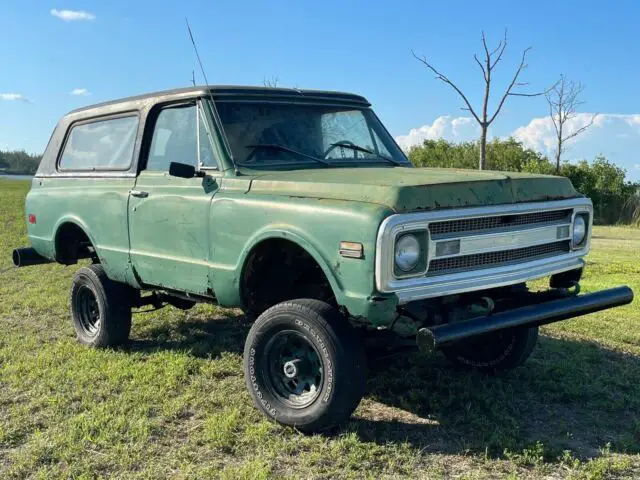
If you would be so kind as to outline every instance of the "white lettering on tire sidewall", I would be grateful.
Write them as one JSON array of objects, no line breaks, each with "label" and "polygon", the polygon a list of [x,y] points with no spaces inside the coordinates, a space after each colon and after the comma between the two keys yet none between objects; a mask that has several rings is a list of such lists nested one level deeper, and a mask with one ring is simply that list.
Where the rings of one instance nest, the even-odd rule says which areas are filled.
[{"label": "white lettering on tire sidewall", "polygon": [[249,365],[249,376],[251,383],[252,387],[254,390],[258,401],[266,412],[273,417],[276,418],[279,412],[266,400],[264,395],[261,390],[257,382],[256,371],[256,350],[253,345],[249,351],[249,357],[248,361]]},{"label": "white lettering on tire sidewall", "polygon": [[299,319],[295,319],[295,324],[303,329],[315,339],[320,348],[320,354],[321,354],[324,366],[324,372],[325,381],[323,387],[324,391],[322,396],[322,400],[325,404],[329,401],[334,388],[334,370],[332,362],[331,362],[328,350],[324,342],[318,333],[308,324]]}]

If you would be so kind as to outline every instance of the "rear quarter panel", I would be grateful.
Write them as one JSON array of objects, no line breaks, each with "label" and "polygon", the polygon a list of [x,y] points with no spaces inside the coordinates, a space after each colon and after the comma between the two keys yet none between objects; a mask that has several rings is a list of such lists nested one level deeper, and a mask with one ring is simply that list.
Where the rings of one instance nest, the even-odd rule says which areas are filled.
[{"label": "rear quarter panel", "polygon": [[61,226],[66,222],[71,222],[82,228],[92,243],[110,279],[136,284],[129,266],[129,240],[127,210],[129,191],[133,186],[135,178],[131,177],[87,178],[70,178],[36,177],[26,198],[25,205],[26,214],[36,214],[36,224],[28,224],[28,235],[32,245],[40,254],[50,259],[55,259],[55,237]]}]

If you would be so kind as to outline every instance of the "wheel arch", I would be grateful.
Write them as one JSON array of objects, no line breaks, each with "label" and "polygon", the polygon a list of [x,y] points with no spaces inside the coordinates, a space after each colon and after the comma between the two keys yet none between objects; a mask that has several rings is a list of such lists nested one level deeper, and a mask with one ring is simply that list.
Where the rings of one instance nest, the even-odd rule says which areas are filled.
[{"label": "wheel arch", "polygon": [[[75,264],[79,258],[87,258],[87,253],[79,250],[79,243],[86,240],[94,250],[97,257],[99,258],[98,248],[96,242],[87,226],[79,217],[73,216],[64,216],[58,220],[54,228],[53,241],[54,257],[57,262],[68,265]],[[66,244],[72,242],[69,246]]]},{"label": "wheel arch", "polygon": [[312,241],[302,232],[289,228],[280,228],[274,228],[264,229],[253,236],[247,243],[242,252],[238,263],[239,267],[237,276],[241,302],[246,307],[245,301],[244,282],[252,256],[269,242],[277,241],[286,242],[298,248],[309,256],[321,270],[329,285],[333,295],[337,302],[340,303],[343,296],[343,288],[342,284],[330,266],[330,261]]}]

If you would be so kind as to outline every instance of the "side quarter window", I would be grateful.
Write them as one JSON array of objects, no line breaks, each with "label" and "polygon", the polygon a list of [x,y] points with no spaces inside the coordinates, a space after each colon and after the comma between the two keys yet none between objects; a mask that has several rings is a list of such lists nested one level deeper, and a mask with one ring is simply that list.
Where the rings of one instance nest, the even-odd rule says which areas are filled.
[{"label": "side quarter window", "polygon": [[72,127],[65,144],[59,163],[59,168],[63,170],[125,170],[131,165],[138,124],[138,115],[110,119],[93,121],[76,125]]},{"label": "side quarter window", "polygon": [[192,104],[165,108],[161,110],[156,120],[149,152],[146,169],[158,171],[168,171],[171,162],[177,162],[196,166],[198,155],[196,106]]}]

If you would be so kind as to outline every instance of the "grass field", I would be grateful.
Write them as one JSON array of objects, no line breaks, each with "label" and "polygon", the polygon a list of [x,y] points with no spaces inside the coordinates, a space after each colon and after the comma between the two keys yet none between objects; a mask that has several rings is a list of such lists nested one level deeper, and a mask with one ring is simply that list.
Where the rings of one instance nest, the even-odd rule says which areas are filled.
[{"label": "grass field", "polygon": [[[457,371],[440,356],[426,359],[414,354],[371,362],[367,394],[348,426],[330,436],[306,436],[266,421],[252,406],[242,378],[241,359],[244,337],[251,324],[238,312],[203,305],[186,312],[169,307],[151,314],[135,315],[131,344],[119,350],[90,350],[76,343],[68,312],[69,281],[76,268],[51,265],[11,270],[10,249],[27,244],[22,208],[28,182],[0,180],[0,473],[0,478],[217,478],[551,478],[640,478],[640,303],[545,327],[537,349],[525,366],[499,378]],[[626,283],[640,293],[640,230],[617,227],[596,228],[583,290],[590,291]]]}]

